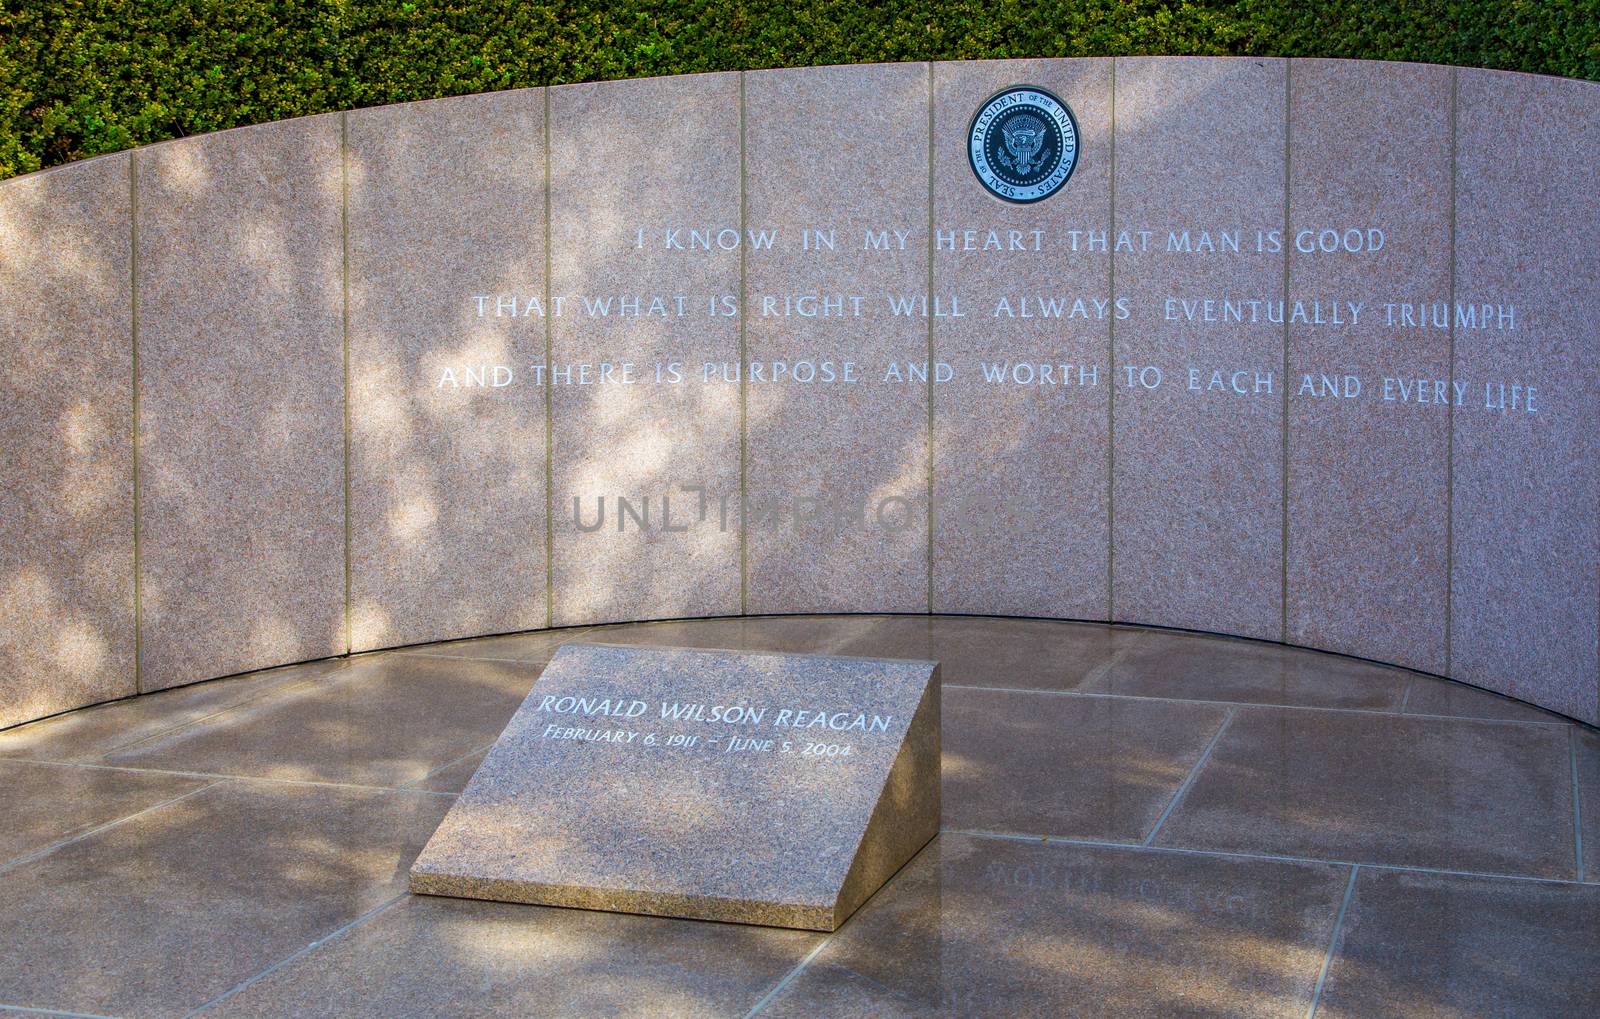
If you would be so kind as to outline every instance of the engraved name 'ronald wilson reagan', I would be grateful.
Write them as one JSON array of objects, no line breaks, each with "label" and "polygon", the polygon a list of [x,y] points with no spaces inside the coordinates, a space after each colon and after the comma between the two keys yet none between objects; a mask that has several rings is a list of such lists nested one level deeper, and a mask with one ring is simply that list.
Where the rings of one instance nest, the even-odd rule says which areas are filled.
[{"label": "engraved name 'ronald wilson reagan'", "polygon": [[418,893],[833,930],[935,835],[939,822],[939,684],[936,664],[929,662],[574,643],[561,647],[412,868],[410,885]]}]

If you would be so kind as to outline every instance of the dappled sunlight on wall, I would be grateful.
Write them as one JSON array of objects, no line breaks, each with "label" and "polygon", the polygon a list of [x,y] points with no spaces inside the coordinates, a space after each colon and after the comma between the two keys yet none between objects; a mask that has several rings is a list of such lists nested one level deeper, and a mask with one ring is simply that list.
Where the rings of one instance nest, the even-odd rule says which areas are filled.
[{"label": "dappled sunlight on wall", "polygon": [[[738,230],[740,222],[739,75],[712,75],[564,87],[550,92],[551,295],[565,305],[551,320],[552,367],[578,368],[566,381],[552,380],[552,594],[555,625],[738,613],[742,606],[739,515],[741,411],[738,382],[703,384],[703,364],[738,363],[741,348],[738,316],[706,312],[740,291],[740,252],[721,249],[691,253],[668,246],[665,230]],[[607,365],[619,380],[629,364],[636,383],[601,382]],[[656,371],[674,361],[682,380]]]},{"label": "dappled sunlight on wall", "polygon": [[0,478],[0,727],[135,692],[134,656],[132,366],[128,156],[118,155],[21,179],[0,188]]},{"label": "dappled sunlight on wall", "polygon": [[[746,76],[747,226],[775,231],[779,240],[766,249],[748,251],[747,357],[751,362],[773,363],[830,362],[841,377],[848,361],[861,381],[854,385],[752,383],[749,390],[748,494],[752,515],[748,545],[748,612],[928,610],[927,450],[928,390],[909,370],[928,361],[928,321],[921,300],[927,297],[928,68],[924,65],[887,65],[752,72]],[[809,316],[787,302],[800,294],[835,299],[829,314]],[[886,250],[867,252],[863,239],[866,229],[890,232]],[[912,302],[906,314],[890,317],[883,309],[888,294]],[[867,303],[860,318],[847,295],[861,295]],[[883,383],[890,361],[898,367],[897,382]]]},{"label": "dappled sunlight on wall", "polygon": [[141,687],[155,689],[250,669],[342,653],[343,582],[342,401],[339,117],[323,116],[157,145],[137,153],[140,524]]},{"label": "dappled sunlight on wall", "polygon": [[[540,627],[547,621],[545,543],[545,408],[541,394],[527,386],[528,365],[544,361],[544,320],[525,314],[529,300],[544,292],[543,92],[530,90],[353,112],[347,118],[349,351],[351,644],[356,650]],[[517,315],[495,315],[501,296],[515,299]],[[492,388],[510,378],[514,388]]]},{"label": "dappled sunlight on wall", "polygon": [[[1595,84],[1445,67],[1311,60],[1136,58],[798,68],[561,86],[366,109],[181,139],[0,184],[0,726],[120,696],[298,660],[491,633],[626,620],[825,611],[985,613],[1157,624],[1295,643],[1452,676],[1591,721],[1600,720],[1600,366],[1597,249]],[[1076,111],[1080,162],[1059,194],[1035,205],[1007,205],[985,192],[967,162],[970,118],[997,91],[1023,80],[1055,91]]]}]

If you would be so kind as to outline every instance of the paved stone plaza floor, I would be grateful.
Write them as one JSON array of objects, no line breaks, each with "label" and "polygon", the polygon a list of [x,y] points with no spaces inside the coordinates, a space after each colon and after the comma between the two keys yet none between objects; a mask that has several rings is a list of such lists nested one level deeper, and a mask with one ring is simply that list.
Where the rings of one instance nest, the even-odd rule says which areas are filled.
[{"label": "paved stone plaza floor", "polygon": [[[1322,654],[1234,640],[1119,627],[1000,619],[852,616],[652,623],[462,641],[271,670],[78,711],[0,733],[0,1017],[47,1013],[129,1016],[1181,1016],[1600,1015],[1600,734],[1460,684]],[[937,659],[943,664],[944,832],[834,935],[407,895],[406,870],[560,642],[591,640]]]}]

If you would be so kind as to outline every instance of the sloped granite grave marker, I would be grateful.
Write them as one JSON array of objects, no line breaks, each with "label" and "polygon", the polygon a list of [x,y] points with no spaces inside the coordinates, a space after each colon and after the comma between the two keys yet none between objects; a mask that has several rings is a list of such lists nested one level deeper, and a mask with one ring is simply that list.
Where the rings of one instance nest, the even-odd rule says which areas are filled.
[{"label": "sloped granite grave marker", "polygon": [[411,869],[410,888],[419,893],[827,930],[833,930],[937,833],[939,821],[940,696],[937,665],[929,662],[610,645],[566,645],[560,649]]}]

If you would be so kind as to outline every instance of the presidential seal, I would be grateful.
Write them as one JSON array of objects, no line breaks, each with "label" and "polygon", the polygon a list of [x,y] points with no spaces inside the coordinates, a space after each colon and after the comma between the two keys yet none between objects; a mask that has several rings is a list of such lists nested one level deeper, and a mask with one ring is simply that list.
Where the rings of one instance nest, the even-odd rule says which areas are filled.
[{"label": "presidential seal", "polygon": [[1007,88],[988,99],[973,116],[968,135],[968,159],[978,181],[992,194],[1011,203],[1032,203],[1048,198],[1062,188],[1075,170],[1078,154],[1078,133],[1076,121],[1070,107],[1044,88],[1023,85]]}]

